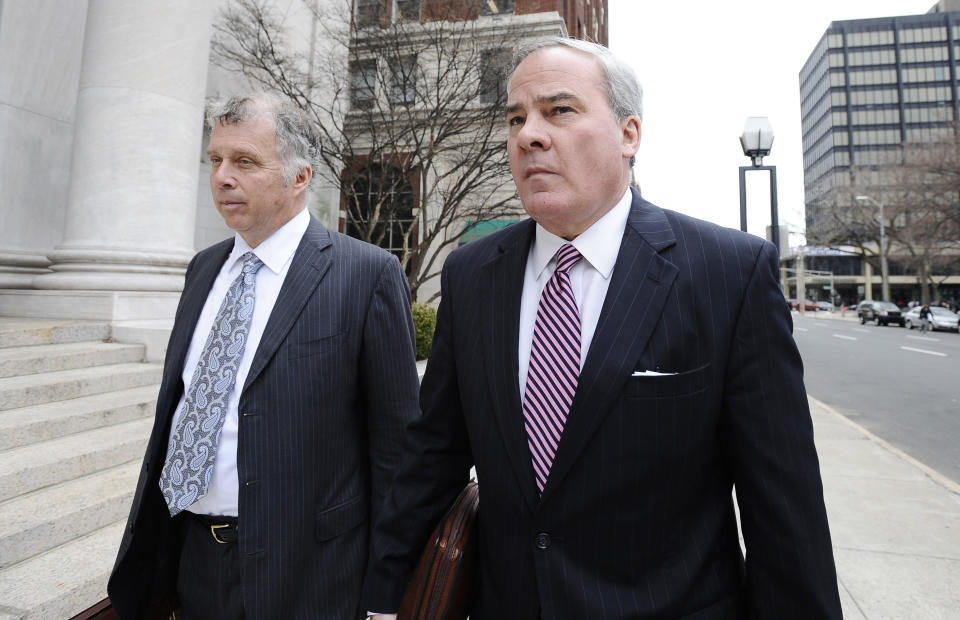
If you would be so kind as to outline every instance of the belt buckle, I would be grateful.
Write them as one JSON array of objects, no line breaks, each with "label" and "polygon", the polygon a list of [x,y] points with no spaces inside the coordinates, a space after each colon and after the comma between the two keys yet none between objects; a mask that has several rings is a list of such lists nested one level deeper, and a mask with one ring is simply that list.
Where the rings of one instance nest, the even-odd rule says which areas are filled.
[{"label": "belt buckle", "polygon": [[223,544],[227,544],[229,541],[219,539],[221,538],[218,535],[217,530],[230,527],[230,524],[221,524],[217,525],[210,525],[211,534],[214,539],[217,543]]}]

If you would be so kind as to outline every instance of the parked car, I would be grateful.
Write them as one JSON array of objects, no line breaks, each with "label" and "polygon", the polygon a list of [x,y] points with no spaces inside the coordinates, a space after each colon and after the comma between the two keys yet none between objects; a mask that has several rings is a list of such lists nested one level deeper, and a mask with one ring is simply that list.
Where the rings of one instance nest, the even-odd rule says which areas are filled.
[{"label": "parked car", "polygon": [[[819,307],[816,302],[808,299],[803,300],[804,307],[804,311],[817,311]],[[800,302],[796,299],[790,299],[789,301],[791,308],[795,310],[799,310]]]},{"label": "parked car", "polygon": [[[958,331],[958,321],[960,317],[949,310],[941,307],[931,307],[930,328],[934,330],[945,331]],[[922,306],[916,306],[907,313],[905,315],[906,326],[910,329],[921,327],[921,321],[919,315]]]},{"label": "parked car", "polygon": [[834,304],[828,301],[820,301],[816,302],[819,309],[820,310],[831,312],[835,309]]},{"label": "parked car", "polygon": [[906,324],[904,316],[899,307],[890,302],[871,300],[864,300],[859,303],[857,307],[857,313],[861,324],[874,321],[879,325],[899,324],[902,328]]}]

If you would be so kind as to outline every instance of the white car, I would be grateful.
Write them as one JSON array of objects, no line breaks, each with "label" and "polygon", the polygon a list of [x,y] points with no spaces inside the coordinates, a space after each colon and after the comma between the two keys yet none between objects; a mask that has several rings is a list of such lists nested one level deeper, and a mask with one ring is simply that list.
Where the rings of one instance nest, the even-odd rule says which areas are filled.
[{"label": "white car", "polygon": [[[941,307],[930,307],[931,314],[930,319],[931,323],[929,327],[933,330],[948,331],[958,332],[958,320],[960,317],[949,310]],[[921,328],[921,322],[919,314],[922,306],[916,306],[905,314],[906,326],[908,329]]]}]

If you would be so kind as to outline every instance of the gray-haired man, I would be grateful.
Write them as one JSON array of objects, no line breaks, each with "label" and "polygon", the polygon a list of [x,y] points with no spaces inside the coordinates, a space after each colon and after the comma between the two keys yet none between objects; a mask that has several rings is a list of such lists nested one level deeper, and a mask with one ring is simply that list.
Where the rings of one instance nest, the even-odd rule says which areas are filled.
[{"label": "gray-haired man", "polygon": [[385,251],[328,230],[311,218],[306,208],[317,136],[306,117],[291,104],[267,94],[235,98],[210,109],[210,185],[217,208],[236,236],[200,252],[190,263],[168,348],[154,426],[126,530],[107,590],[121,618],[151,617],[179,609],[185,618],[357,618],[371,516],[378,513],[397,459],[399,435],[418,410],[413,331],[406,280],[397,260]]},{"label": "gray-haired man", "polygon": [[[507,150],[521,201],[530,218],[452,252],[444,266],[436,332],[421,390],[422,417],[409,426],[406,451],[373,538],[375,557],[363,599],[369,610],[394,612],[428,533],[476,466],[480,487],[477,581],[469,609],[472,620],[691,619],[708,620],[840,618],[837,582],[800,362],[778,280],[776,250],[763,240],[656,207],[629,188],[630,167],[640,141],[641,91],[631,69],[600,45],[559,38],[522,51],[512,74],[506,108]],[[747,554],[741,555],[732,496],[736,484]]]}]

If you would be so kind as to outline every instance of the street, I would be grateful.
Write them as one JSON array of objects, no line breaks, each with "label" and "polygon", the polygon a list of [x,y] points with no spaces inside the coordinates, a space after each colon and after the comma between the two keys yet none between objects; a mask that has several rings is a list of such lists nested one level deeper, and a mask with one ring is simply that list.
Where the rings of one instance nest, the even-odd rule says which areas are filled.
[{"label": "street", "polygon": [[897,326],[879,327],[872,323],[862,325],[852,319],[824,318],[811,313],[802,316],[794,313],[794,335],[804,361],[806,389],[810,395],[848,417],[917,460],[960,484],[960,449],[957,445],[960,429],[960,336],[954,332],[930,332],[925,334]]}]

